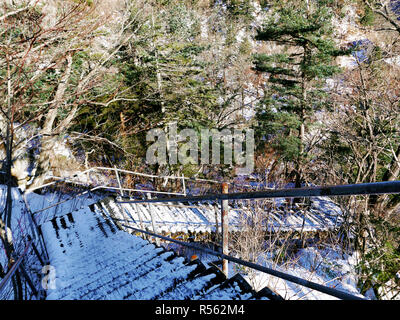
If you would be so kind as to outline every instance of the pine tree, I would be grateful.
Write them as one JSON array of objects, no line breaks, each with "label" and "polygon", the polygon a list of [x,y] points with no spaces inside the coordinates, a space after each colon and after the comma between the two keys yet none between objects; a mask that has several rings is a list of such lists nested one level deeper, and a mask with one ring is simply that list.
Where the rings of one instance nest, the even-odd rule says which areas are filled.
[{"label": "pine tree", "polygon": [[[126,168],[135,165],[144,166],[141,162],[145,159],[147,143],[146,134],[151,128],[162,128],[166,130],[170,123],[178,123],[178,129],[189,127],[194,128],[209,127],[208,110],[216,104],[216,91],[207,80],[204,70],[204,63],[200,58],[201,53],[208,48],[209,44],[199,41],[199,26],[197,12],[183,1],[178,0],[164,3],[146,3],[143,10],[137,8],[132,14],[133,19],[138,19],[132,25],[131,30],[126,30],[128,34],[134,30],[136,34],[127,45],[122,48],[116,65],[120,71],[122,86],[119,91],[124,93],[118,100],[111,96],[107,100],[116,102],[102,104],[94,114],[92,108],[86,110],[85,121],[93,123],[89,129],[99,128],[109,140],[117,142],[124,150],[132,163],[125,163]],[[164,174],[180,169],[166,166]],[[159,171],[156,165],[155,171]]]},{"label": "pine tree", "polygon": [[273,138],[273,145],[284,161],[293,162],[295,166],[294,172],[296,187],[300,187],[304,179],[304,167],[309,151],[306,142],[306,134],[311,124],[315,112],[322,109],[328,105],[327,93],[324,89],[325,80],[339,71],[338,67],[333,64],[335,57],[345,53],[337,48],[332,38],[332,29],[331,24],[332,12],[328,1],[320,0],[316,1],[304,1],[276,3],[270,17],[257,32],[256,40],[264,41],[278,46],[278,52],[270,54],[256,54],[255,59],[255,70],[265,72],[269,77],[265,96],[257,111],[258,125],[257,129],[259,137],[268,139]]}]

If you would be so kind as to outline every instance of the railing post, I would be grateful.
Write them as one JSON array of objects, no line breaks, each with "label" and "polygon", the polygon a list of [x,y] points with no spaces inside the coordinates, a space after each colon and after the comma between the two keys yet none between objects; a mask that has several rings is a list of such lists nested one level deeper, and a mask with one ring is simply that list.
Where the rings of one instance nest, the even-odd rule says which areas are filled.
[{"label": "railing post", "polygon": [[[229,213],[228,200],[221,200],[221,214],[222,236],[222,252],[225,256],[229,254]],[[224,274],[225,274],[227,278],[229,274],[228,267],[228,260],[224,259],[222,261],[222,270]],[[223,184],[222,182],[222,193],[227,195],[228,191],[228,185],[225,181]]]},{"label": "railing post", "polygon": [[[152,228],[154,233],[157,234],[156,222],[155,221],[153,216],[152,207],[152,206],[149,202],[148,207],[149,205],[149,211],[151,219]],[[155,238],[156,245],[159,246],[160,246],[160,242],[158,238]],[[148,193],[146,194],[148,199],[151,199],[151,195],[152,194]]]},{"label": "railing post", "polygon": [[124,195],[122,187],[119,176],[117,168],[114,165],[114,169],[116,176],[120,191],[121,197],[124,197]]},{"label": "railing post", "polygon": [[[143,231],[145,228],[143,222],[142,213],[141,209],[140,209],[138,204],[133,204],[134,207],[139,217],[140,227]],[[145,239],[149,240],[149,237],[146,233],[145,235]]]},{"label": "railing post", "polygon": [[183,192],[184,196],[188,195],[186,193],[186,188],[184,175],[182,172],[182,182]]}]

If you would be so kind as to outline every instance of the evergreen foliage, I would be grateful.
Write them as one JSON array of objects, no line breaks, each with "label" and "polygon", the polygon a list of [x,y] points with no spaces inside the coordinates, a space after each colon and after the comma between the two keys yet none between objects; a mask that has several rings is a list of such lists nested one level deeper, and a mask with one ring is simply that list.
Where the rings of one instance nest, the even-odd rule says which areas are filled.
[{"label": "evergreen foliage", "polygon": [[265,96],[258,109],[257,114],[258,124],[256,128],[260,139],[259,146],[263,146],[263,139],[267,138],[279,153],[284,161],[294,161],[296,168],[296,182],[298,186],[303,178],[300,172],[309,152],[306,145],[305,134],[311,125],[314,113],[329,106],[328,94],[324,84],[325,79],[333,76],[341,70],[334,64],[334,60],[337,56],[348,53],[337,48],[332,38],[332,11],[327,5],[329,1],[311,1],[307,3],[301,0],[295,4],[286,2],[277,6],[263,26],[257,33],[256,40],[265,41],[279,46],[281,52],[270,54],[262,53],[255,55],[255,70],[266,73],[268,80]]}]

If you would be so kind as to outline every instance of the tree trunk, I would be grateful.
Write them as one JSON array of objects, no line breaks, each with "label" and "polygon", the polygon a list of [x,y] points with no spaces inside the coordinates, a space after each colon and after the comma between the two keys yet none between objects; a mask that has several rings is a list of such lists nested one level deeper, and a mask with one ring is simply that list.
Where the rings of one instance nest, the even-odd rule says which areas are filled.
[{"label": "tree trunk", "polygon": [[[377,216],[387,216],[394,212],[400,205],[400,197],[396,196],[394,198],[390,199],[389,195],[385,194],[385,195],[370,195],[369,205],[371,209],[375,214]],[[400,143],[397,149],[393,156],[391,161],[382,178],[382,181],[393,181],[399,178],[400,170],[400,164],[398,160],[400,159]]]}]

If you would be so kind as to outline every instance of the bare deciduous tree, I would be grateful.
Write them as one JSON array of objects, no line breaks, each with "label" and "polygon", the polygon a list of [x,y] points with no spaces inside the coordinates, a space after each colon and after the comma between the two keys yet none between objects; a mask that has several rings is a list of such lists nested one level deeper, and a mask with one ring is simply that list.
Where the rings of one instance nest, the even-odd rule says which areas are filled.
[{"label": "bare deciduous tree", "polygon": [[[12,145],[12,160],[22,160],[30,146],[35,143],[40,146],[40,152],[37,156],[37,166],[30,175],[38,178],[31,186],[41,184],[45,176],[45,172],[51,169],[51,160],[55,157],[54,148],[57,141],[70,128],[81,106],[92,100],[100,100],[101,96],[118,90],[118,82],[113,83],[109,81],[117,71],[109,64],[121,47],[134,33],[128,35],[123,32],[130,27],[129,14],[122,15],[123,19],[113,25],[104,23],[113,12],[106,12],[96,1],[90,5],[85,2],[63,1],[54,1],[50,11],[44,3],[37,1],[25,2],[22,8],[16,5],[6,4],[2,7],[1,16],[2,31],[0,41],[1,51],[0,60],[1,70],[7,70],[7,74],[3,73],[0,79],[2,108],[1,119],[4,138],[8,124],[10,137],[14,138],[5,145]],[[27,174],[15,171],[18,179],[25,180]],[[99,96],[99,88],[105,88]]]}]

